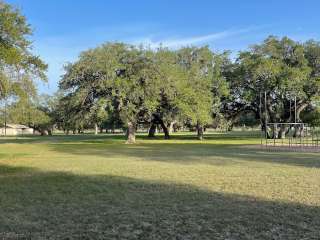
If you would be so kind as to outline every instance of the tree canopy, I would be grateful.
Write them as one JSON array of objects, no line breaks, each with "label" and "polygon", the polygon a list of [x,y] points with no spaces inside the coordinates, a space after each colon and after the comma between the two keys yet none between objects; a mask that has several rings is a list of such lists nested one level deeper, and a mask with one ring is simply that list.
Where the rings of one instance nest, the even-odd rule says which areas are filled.
[{"label": "tree canopy", "polygon": [[13,77],[16,81],[19,76],[21,81],[31,77],[36,77],[46,81],[45,69],[46,71],[47,66],[39,57],[31,53],[32,42],[28,39],[32,33],[30,25],[26,22],[26,18],[16,9],[10,5],[0,1],[0,61],[1,83],[1,95],[5,92],[8,87],[8,81],[13,81]]},{"label": "tree canopy", "polygon": [[[197,126],[199,139],[203,138],[203,127],[212,120],[214,105],[214,100],[218,101],[220,96],[226,92],[226,84],[220,70],[217,66],[222,57],[213,53],[208,47],[193,48],[183,48],[176,51],[160,48],[155,51],[146,48],[120,43],[107,43],[99,47],[82,53],[77,62],[69,64],[65,68],[66,72],[60,83],[60,88],[66,93],[64,99],[75,104],[72,108],[75,112],[74,116],[78,114],[89,114],[99,103],[103,102],[103,106],[108,116],[118,116],[126,129],[129,143],[134,142],[137,124],[151,123],[151,130],[155,125],[160,124],[164,131],[167,139],[169,135],[168,127],[173,122],[178,120]],[[91,124],[98,124],[97,120],[93,116],[89,117]],[[103,122],[101,117],[100,125]]]},{"label": "tree canopy", "polygon": [[[59,83],[59,90],[54,96],[38,97],[35,81],[39,80],[46,81],[46,73],[47,66],[40,58],[32,53],[31,28],[19,10],[0,0],[0,99],[4,104],[3,119],[32,126],[43,134],[50,133],[55,128],[74,133],[94,128],[97,135],[98,130],[121,128],[125,130],[128,143],[134,143],[136,131],[139,127],[148,128],[149,137],[154,137],[157,130],[162,130],[166,139],[170,138],[171,132],[179,128],[187,128],[197,131],[198,138],[202,139],[206,127],[220,125],[224,128],[230,128],[235,124],[246,124],[252,126],[260,122],[266,130],[265,122],[275,122],[286,123],[294,121],[307,121],[314,125],[318,123],[320,94],[320,43],[313,40],[298,42],[286,37],[281,38],[270,36],[260,43],[240,52],[236,58],[231,58],[229,52],[214,52],[207,46],[188,46],[177,49],[171,49],[160,46],[156,49],[117,42],[110,42],[82,52],[76,61],[65,65],[63,75]],[[295,116],[293,100],[297,111]]]},{"label": "tree canopy", "polygon": [[[230,97],[224,102],[224,112],[231,118],[236,118],[241,112],[255,112],[257,119],[264,119],[266,115],[269,122],[294,122],[294,117],[292,103],[296,97],[297,103],[297,120],[300,121],[300,115],[303,110],[319,97],[320,89],[320,83],[318,63],[320,59],[319,51],[320,47],[319,43],[314,41],[309,41],[305,43],[296,42],[286,37],[279,39],[270,35],[262,44],[255,45],[248,50],[241,52],[232,67],[227,76],[231,91]],[[260,95],[266,93],[266,102],[267,109],[262,108],[263,113],[260,117],[259,105],[260,107]]]},{"label": "tree canopy", "polygon": [[[10,104],[10,117],[12,121],[21,122],[26,122],[26,117],[24,114],[27,108],[29,112],[28,116],[40,116],[39,113],[34,115],[30,113],[31,109],[32,102],[35,102],[35,98],[37,94],[35,80],[39,80],[46,81],[46,77],[45,73],[47,66],[40,58],[32,53],[32,44],[30,37],[32,34],[31,27],[27,22],[25,17],[21,14],[19,10],[0,0],[0,100],[4,101],[5,109],[8,104]],[[8,110],[4,109],[5,120]]]}]

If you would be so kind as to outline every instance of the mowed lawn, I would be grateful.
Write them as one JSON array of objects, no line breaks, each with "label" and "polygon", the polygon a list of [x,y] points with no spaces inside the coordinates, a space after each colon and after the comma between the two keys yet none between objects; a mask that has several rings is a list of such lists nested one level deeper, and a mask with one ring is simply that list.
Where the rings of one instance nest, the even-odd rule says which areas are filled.
[{"label": "mowed lawn", "polygon": [[204,141],[199,141],[189,134],[177,134],[170,140],[155,139],[151,140],[144,136],[139,137],[136,145],[125,145],[123,136],[101,135],[93,135],[5,138],[0,138],[0,239],[170,239],[320,239],[320,153],[273,152],[249,146],[260,142],[258,138],[250,137],[251,133],[209,134]]}]

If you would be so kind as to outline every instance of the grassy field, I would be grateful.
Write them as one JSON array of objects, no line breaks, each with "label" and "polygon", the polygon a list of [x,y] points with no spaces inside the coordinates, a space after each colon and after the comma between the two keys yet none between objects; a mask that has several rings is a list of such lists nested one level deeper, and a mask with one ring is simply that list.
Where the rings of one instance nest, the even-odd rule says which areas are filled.
[{"label": "grassy field", "polygon": [[0,239],[170,239],[320,239],[320,153],[302,153],[272,152],[248,146],[259,143],[259,140],[244,133],[231,133],[229,134],[211,134],[202,142],[196,140],[190,135],[176,135],[170,140],[154,139],[150,140],[143,136],[138,137],[138,143],[134,145],[125,145],[122,136],[99,135],[5,138],[0,138]]}]

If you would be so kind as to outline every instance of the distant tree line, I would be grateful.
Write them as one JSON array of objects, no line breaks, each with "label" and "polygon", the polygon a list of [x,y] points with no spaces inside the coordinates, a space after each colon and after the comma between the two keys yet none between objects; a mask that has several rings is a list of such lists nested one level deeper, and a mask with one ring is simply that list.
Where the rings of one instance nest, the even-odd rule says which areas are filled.
[{"label": "distant tree line", "polygon": [[[47,66],[39,57],[32,54],[30,41],[31,29],[19,11],[0,1],[0,97],[2,101],[1,114],[4,124],[8,121],[25,124],[36,129],[43,135],[50,134],[55,127],[67,133],[80,133],[86,129],[94,128],[96,132],[123,129],[126,133],[128,143],[134,143],[136,131],[141,126],[148,129],[150,137],[154,137],[157,129],[162,129],[165,139],[170,138],[171,132],[183,128],[195,130],[200,140],[206,128],[219,126],[230,130],[236,124],[257,125],[261,122],[264,129],[265,122],[292,122],[294,119],[316,125],[320,122],[319,104],[320,82],[320,43],[313,40],[298,42],[286,37],[280,38],[270,36],[261,43],[242,51],[234,58],[230,57],[230,52],[213,52],[208,46],[198,47],[191,46],[178,49],[169,49],[161,46],[157,49],[121,43],[106,43],[93,49],[82,52],[76,61],[65,66],[65,71],[59,83],[59,91],[53,96],[38,96],[35,81],[46,81],[45,73]],[[296,105],[296,115],[293,114],[293,98]],[[261,93],[266,100],[266,104],[261,104]]]}]

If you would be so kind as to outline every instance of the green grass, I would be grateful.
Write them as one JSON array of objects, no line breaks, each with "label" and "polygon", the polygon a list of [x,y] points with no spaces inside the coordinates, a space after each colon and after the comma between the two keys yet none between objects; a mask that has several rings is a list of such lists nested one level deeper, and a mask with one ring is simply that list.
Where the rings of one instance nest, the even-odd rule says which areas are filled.
[{"label": "green grass", "polygon": [[320,239],[320,153],[272,152],[248,146],[259,143],[259,138],[251,137],[252,133],[239,133],[227,134],[210,134],[202,143],[189,134],[177,134],[170,140],[154,139],[150,140],[143,136],[138,136],[138,143],[134,145],[126,145],[122,136],[98,135],[4,138],[0,138],[0,239],[172,239]]}]

